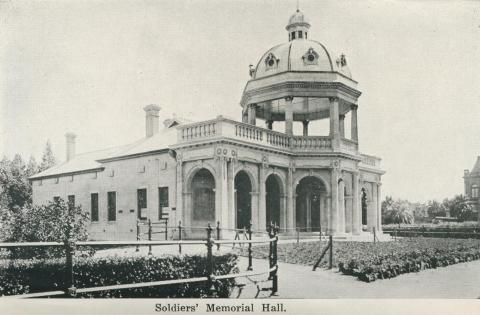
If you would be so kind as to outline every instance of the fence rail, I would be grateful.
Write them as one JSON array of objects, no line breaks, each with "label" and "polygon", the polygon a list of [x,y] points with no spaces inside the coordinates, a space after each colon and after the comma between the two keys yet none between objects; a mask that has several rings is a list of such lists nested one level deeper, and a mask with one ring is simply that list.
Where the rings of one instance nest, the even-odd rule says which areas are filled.
[{"label": "fence rail", "polygon": [[[64,295],[62,296],[74,297],[78,294],[111,290],[115,290],[168,285],[197,282],[205,282],[207,291],[211,297],[215,297],[215,281],[222,279],[228,279],[266,274],[269,274],[269,278],[272,282],[271,294],[276,295],[278,291],[278,263],[277,259],[278,227],[271,225],[267,227],[268,238],[252,240],[251,223],[247,230],[250,239],[242,240],[215,240],[213,236],[213,229],[209,224],[206,228],[207,236],[207,240],[181,240],[181,233],[180,240],[172,241],[139,240],[135,241],[80,241],[76,242],[72,239],[65,240],[65,243],[55,242],[2,243],[0,243],[0,248],[39,247],[64,247],[66,262],[65,280],[63,284],[63,291],[57,291],[39,292],[3,297],[26,298],[33,298],[55,296]],[[149,254],[151,254],[151,246],[156,245],[178,245],[181,253],[181,246],[186,244],[193,245],[206,245],[207,251],[207,272],[205,276],[185,279],[177,279],[114,285],[84,288],[76,288],[74,274],[74,262],[73,258],[77,247],[87,246],[91,247],[102,246],[100,247],[134,246],[147,245],[150,247]],[[236,273],[224,275],[214,275],[213,245],[230,244],[233,243],[249,244],[249,264],[245,273]],[[260,271],[253,272],[251,245],[261,243],[270,243],[269,264],[269,268],[265,271]],[[149,227],[153,226],[149,223]],[[149,236],[151,239],[151,232]]]},{"label": "fence rail", "polygon": [[421,237],[444,238],[451,238],[468,239],[466,238],[480,239],[480,234],[478,230],[468,231],[457,231],[454,229],[444,229],[437,231],[431,229],[421,228],[384,228],[382,232],[390,234],[395,240],[397,236],[398,237],[416,237],[423,236]]}]

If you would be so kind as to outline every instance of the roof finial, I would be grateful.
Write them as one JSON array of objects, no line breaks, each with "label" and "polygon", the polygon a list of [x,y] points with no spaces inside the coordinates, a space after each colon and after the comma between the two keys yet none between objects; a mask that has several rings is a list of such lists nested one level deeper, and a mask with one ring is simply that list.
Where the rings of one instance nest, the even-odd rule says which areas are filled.
[{"label": "roof finial", "polygon": [[297,0],[297,7],[296,11],[299,12],[299,0]]}]

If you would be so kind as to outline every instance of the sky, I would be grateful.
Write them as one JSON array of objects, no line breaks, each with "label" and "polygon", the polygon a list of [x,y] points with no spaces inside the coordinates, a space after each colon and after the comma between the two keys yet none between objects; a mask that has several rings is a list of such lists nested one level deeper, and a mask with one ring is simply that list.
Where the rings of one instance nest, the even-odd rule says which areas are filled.
[{"label": "sky", "polygon": [[[151,103],[161,105],[160,120],[175,115],[198,121],[222,115],[241,120],[240,98],[248,76],[248,64],[255,64],[270,47],[289,40],[285,27],[296,8],[296,0],[274,1],[200,1],[15,1],[1,0],[0,5],[0,155],[11,157],[18,152],[27,159],[31,154],[39,160],[48,138],[59,160],[65,160],[65,132],[77,133],[77,153],[130,143],[143,137],[145,132],[145,114],[142,108]],[[301,0],[300,8],[312,23],[308,38],[318,40],[334,53],[345,53],[349,66],[362,94],[359,100],[358,116],[360,149],[363,153],[380,156],[385,174],[382,179],[382,194],[413,201],[440,200],[463,192],[463,170],[472,168],[480,151],[480,1],[311,1]]]}]

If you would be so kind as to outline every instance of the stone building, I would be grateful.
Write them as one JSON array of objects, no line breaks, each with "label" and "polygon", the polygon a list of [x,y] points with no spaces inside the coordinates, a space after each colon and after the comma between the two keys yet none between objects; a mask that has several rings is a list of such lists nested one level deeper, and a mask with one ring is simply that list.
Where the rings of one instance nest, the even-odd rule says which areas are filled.
[{"label": "stone building", "polygon": [[[95,239],[134,239],[136,221],[150,219],[154,221],[166,215],[174,226],[180,219],[185,226],[204,226],[218,221],[222,227],[243,228],[251,221],[254,229],[263,229],[270,222],[276,222],[281,227],[281,233],[293,233],[297,227],[305,231],[323,231],[338,236],[358,236],[376,229],[381,231],[381,179],[380,158],[359,153],[357,113],[361,94],[350,72],[344,54],[334,57],[321,43],[310,39],[310,23],[298,9],[290,18],[286,28],[288,41],[269,49],[250,70],[251,79],[247,82],[240,102],[242,122],[219,116],[212,120],[190,123],[177,119],[165,119],[160,131],[159,117],[160,107],[153,105],[146,106],[146,137],[134,143],[120,147],[75,155],[75,135],[67,134],[67,161],[32,177],[34,203],[39,204],[59,197],[81,205],[87,211],[91,211],[90,238]],[[330,130],[323,135],[312,134],[311,126],[320,122],[328,124]],[[294,124],[301,124],[301,134],[294,134]],[[274,131],[274,126],[284,126],[284,132]],[[192,231],[189,237],[198,237]],[[262,120],[265,127],[258,126]]]},{"label": "stone building", "polygon": [[467,200],[468,204],[470,204],[478,215],[478,219],[480,222],[480,155],[471,171],[467,170],[464,170],[464,178],[465,196]]}]

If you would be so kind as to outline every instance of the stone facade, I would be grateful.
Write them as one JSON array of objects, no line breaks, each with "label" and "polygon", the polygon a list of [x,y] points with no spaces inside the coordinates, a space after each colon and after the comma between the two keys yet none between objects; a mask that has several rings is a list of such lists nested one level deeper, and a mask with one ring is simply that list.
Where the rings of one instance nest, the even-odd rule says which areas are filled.
[{"label": "stone facade", "polygon": [[471,171],[467,170],[464,171],[464,179],[465,195],[469,203],[478,214],[478,219],[480,223],[480,155]]},{"label": "stone facade", "polygon": [[[376,230],[381,232],[381,179],[380,158],[359,153],[357,113],[360,93],[356,88],[357,82],[352,79],[343,54],[335,62],[322,44],[306,39],[310,25],[301,12],[297,11],[290,19],[287,26],[289,42],[275,47],[262,56],[256,68],[249,70],[252,78],[247,83],[240,104],[242,108],[242,122],[220,117],[211,120],[187,124],[175,119],[164,120],[165,128],[159,131],[159,107],[155,105],[146,106],[146,138],[123,147],[74,156],[75,135],[67,134],[69,160],[61,165],[31,177],[34,203],[39,204],[61,197],[75,196],[75,202],[95,216],[98,208],[98,220],[89,226],[91,239],[135,239],[137,220],[158,220],[161,214],[168,217],[171,225],[176,225],[179,220],[186,226],[198,227],[219,222],[221,228],[240,229],[252,222],[254,229],[262,230],[271,222],[277,223],[282,234],[293,234],[297,228],[304,232],[324,232],[337,236],[356,236]],[[330,128],[328,135],[309,135],[309,122],[328,118]],[[303,123],[303,135],[293,135],[293,124],[296,120]],[[285,122],[285,132],[273,131],[273,124],[278,121]],[[187,230],[187,237],[204,237],[204,231]],[[347,113],[350,118],[350,133],[346,134],[345,121]],[[266,128],[256,126],[259,119],[264,119]]]}]

